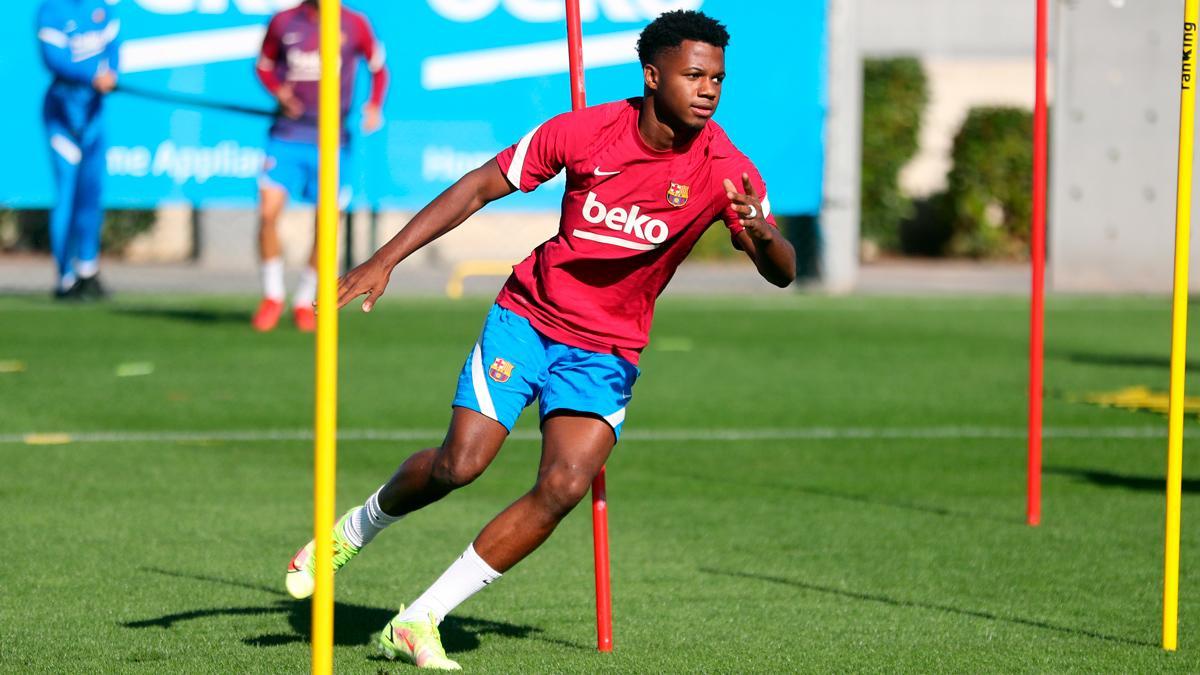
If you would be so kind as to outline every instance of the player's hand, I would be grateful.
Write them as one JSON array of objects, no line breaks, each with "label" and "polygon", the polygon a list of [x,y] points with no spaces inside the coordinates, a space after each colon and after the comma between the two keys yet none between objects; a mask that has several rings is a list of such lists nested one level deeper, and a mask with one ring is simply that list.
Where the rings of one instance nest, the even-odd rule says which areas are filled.
[{"label": "player's hand", "polygon": [[117,80],[116,75],[113,71],[105,69],[97,73],[92,82],[93,88],[102,94],[110,93],[115,88]]},{"label": "player's hand", "polygon": [[365,134],[370,134],[381,128],[383,121],[380,106],[369,103],[362,108],[362,129]]},{"label": "player's hand", "polygon": [[742,177],[744,192],[738,191],[732,181],[727,178],[723,180],[723,186],[735,212],[739,214],[739,223],[753,239],[764,241],[768,241],[774,238],[775,234],[774,228],[766,222],[761,201],[753,186],[749,175],[743,172]]},{"label": "player's hand", "polygon": [[304,105],[295,95],[292,85],[288,84],[282,84],[277,90],[275,94],[281,110],[285,117],[292,119],[299,119],[304,111]]},{"label": "player's hand", "polygon": [[338,280],[338,305],[339,309],[345,306],[352,300],[362,295],[367,295],[361,306],[362,312],[370,312],[378,300],[384,293],[389,282],[392,267],[378,261],[373,257],[353,269]]}]

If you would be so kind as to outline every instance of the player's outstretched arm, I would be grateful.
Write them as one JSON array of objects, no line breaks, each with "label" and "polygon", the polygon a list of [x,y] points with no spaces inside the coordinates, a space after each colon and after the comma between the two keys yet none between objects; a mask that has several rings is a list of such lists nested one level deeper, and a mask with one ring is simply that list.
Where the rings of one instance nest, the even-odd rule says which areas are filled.
[{"label": "player's outstretched arm", "polygon": [[744,192],[738,191],[732,181],[725,179],[723,185],[732,204],[732,209],[740,215],[739,223],[746,229],[736,235],[737,242],[756,266],[761,276],[773,284],[782,288],[792,284],[796,275],[796,255],[793,247],[776,228],[766,222],[763,206],[748,174],[743,173],[742,178]]},{"label": "player's outstretched arm", "polygon": [[338,284],[338,307],[343,307],[356,297],[367,295],[361,306],[363,312],[369,312],[386,289],[393,268],[412,253],[458,226],[488,203],[511,193],[516,190],[507,180],[496,161],[493,159],[465,175],[416,214],[409,223],[369,259],[340,278]]}]

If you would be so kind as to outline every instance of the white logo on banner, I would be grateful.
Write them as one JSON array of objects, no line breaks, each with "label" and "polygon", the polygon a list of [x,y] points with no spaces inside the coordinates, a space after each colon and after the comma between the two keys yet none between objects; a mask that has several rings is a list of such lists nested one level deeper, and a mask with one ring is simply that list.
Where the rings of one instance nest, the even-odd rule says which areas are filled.
[{"label": "white logo on banner", "polygon": [[[265,25],[254,25],[170,34],[127,40],[121,46],[121,71],[127,73],[199,65],[252,58],[257,55],[265,30]],[[298,5],[301,0],[132,0],[143,10],[152,14],[165,15],[196,14],[219,15],[235,11],[246,16],[267,16]]]},{"label": "white logo on banner", "polygon": [[299,4],[300,0],[134,0],[142,9],[155,14],[173,15],[189,13],[212,14],[223,14],[230,11],[231,6],[244,15],[270,15],[280,10],[290,8]]},{"label": "white logo on banner", "polygon": [[[442,17],[454,21],[466,23],[480,20],[487,17],[502,6],[513,17],[529,23],[561,22],[565,17],[565,3],[561,0],[428,0],[429,6]],[[704,0],[580,0],[580,12],[582,21],[594,21],[601,15],[613,22],[632,22],[652,19],[664,12],[678,9],[693,10],[699,8]]]},{"label": "white logo on banner", "polygon": [[[568,69],[566,40],[555,40],[431,56],[423,59],[421,65],[421,86],[427,90],[439,90],[566,73]],[[253,25],[127,40],[122,47],[122,72],[135,72],[251,58],[257,54],[266,27]],[[444,19],[461,23],[478,22],[502,8],[515,18],[527,23],[559,22],[565,20],[565,3],[561,0],[427,0],[430,7]],[[704,0],[580,0],[581,19],[588,23],[602,17],[613,22],[638,22],[651,20],[666,11],[699,9]],[[134,0],[145,10],[160,14],[179,14],[186,13],[221,14],[234,8],[243,14],[269,15],[278,10],[298,4],[299,0]],[[583,41],[584,59],[590,69],[636,62],[636,41],[640,30],[586,36]]]},{"label": "white logo on banner", "polygon": [[168,177],[177,185],[193,182],[203,184],[212,178],[225,178],[244,179],[253,177],[259,173],[265,159],[265,152],[260,148],[242,146],[234,140],[222,141],[212,146],[181,146],[168,139],[154,148],[143,146],[124,147],[120,146],[109,147],[106,156],[108,175],[141,178],[149,176]]},{"label": "white logo on banner", "polygon": [[[477,50],[427,57],[421,62],[421,86],[428,91],[500,82],[530,77],[560,74],[568,71],[567,45],[565,39]],[[562,22],[565,18],[565,3],[560,0],[427,0],[431,8],[443,18],[462,23],[480,21],[502,7],[514,17],[528,23]],[[593,22],[601,16],[612,22],[635,22],[651,20],[663,12],[680,9],[695,10],[703,4],[703,0],[580,0],[581,21]],[[636,43],[640,30],[589,36],[583,38],[584,61],[589,69],[637,62]]]}]

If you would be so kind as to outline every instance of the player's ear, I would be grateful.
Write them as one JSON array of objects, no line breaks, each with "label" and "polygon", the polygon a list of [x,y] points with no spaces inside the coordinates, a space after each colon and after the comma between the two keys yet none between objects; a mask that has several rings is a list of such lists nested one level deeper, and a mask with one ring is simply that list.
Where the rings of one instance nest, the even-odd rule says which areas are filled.
[{"label": "player's ear", "polygon": [[643,64],[644,83],[647,88],[653,91],[658,89],[660,74],[657,68],[652,64]]}]

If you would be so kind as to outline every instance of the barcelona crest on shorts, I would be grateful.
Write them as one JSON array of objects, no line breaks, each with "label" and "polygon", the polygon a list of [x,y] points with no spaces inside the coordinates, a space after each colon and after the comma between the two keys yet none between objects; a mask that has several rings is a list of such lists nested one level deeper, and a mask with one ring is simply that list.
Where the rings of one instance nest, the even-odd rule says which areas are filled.
[{"label": "barcelona crest on shorts", "polygon": [[508,362],[501,358],[496,358],[489,368],[489,376],[498,383],[502,383],[507,382],[510,378],[514,368],[514,364]]},{"label": "barcelona crest on shorts", "polygon": [[687,203],[689,195],[689,186],[671,182],[666,194],[666,198],[669,204],[675,207],[682,207]]}]

